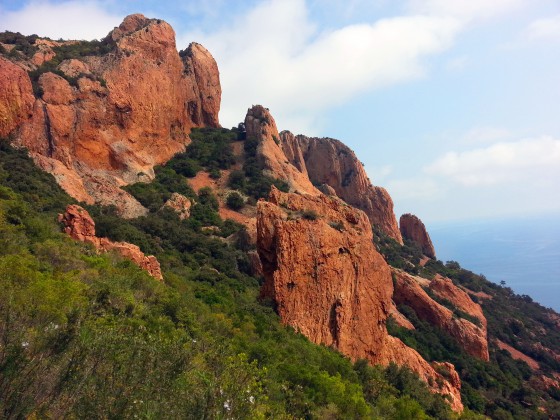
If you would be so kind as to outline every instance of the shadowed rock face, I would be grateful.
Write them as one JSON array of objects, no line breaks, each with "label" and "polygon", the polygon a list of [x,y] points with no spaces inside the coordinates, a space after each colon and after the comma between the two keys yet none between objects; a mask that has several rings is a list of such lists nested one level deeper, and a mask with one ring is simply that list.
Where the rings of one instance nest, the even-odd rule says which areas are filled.
[{"label": "shadowed rock face", "polygon": [[416,243],[420,246],[424,255],[431,258],[436,258],[435,250],[431,240],[423,222],[417,217],[411,214],[403,214],[400,218],[400,230],[403,238],[407,239]]},{"label": "shadowed rock face", "polygon": [[339,198],[322,195],[315,196],[281,192],[273,188],[268,201],[260,200],[257,206],[257,247],[265,280],[260,294],[273,300],[283,323],[291,326],[316,343],[334,347],[354,360],[364,358],[375,364],[388,364],[393,361],[410,367],[432,386],[433,390],[450,396],[453,409],[462,410],[459,387],[451,384],[415,351],[387,333],[386,320],[392,308],[391,297],[393,288],[390,268],[374,247],[370,222],[365,213],[348,205]]},{"label": "shadowed rock face", "polygon": [[0,128],[3,134],[14,129],[14,143],[27,148],[37,164],[54,175],[61,186],[76,199],[90,203],[115,204],[123,216],[130,217],[141,215],[146,211],[135,199],[118,188],[129,183],[153,178],[153,166],[165,162],[188,144],[190,128],[198,126],[219,126],[218,118],[221,96],[218,68],[210,53],[200,45],[193,43],[180,57],[176,48],[174,31],[166,22],[137,15],[130,15],[107,36],[114,48],[105,55],[63,61],[58,69],[70,77],[78,77],[77,86],[71,86],[66,79],[52,73],[43,73],[38,82],[42,96],[33,101],[31,85],[27,76],[15,72],[13,64],[8,65],[0,58],[0,81],[8,77],[22,79],[19,91],[13,89],[0,96],[0,109],[9,109],[10,121]]},{"label": "shadowed rock face", "polygon": [[60,214],[58,218],[59,222],[63,224],[65,233],[76,240],[92,244],[98,251],[106,252],[113,251],[130,260],[138,266],[146,271],[153,277],[159,280],[163,280],[159,262],[155,256],[147,256],[142,252],[138,246],[125,242],[114,242],[106,238],[100,238],[95,235],[95,223],[87,211],[78,205],[69,205],[64,214]]}]

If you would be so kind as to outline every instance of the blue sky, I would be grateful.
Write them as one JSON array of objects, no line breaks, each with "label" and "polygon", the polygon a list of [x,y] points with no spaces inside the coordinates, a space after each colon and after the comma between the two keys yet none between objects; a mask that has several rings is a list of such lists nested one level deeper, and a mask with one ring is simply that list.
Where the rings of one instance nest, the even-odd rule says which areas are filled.
[{"label": "blue sky", "polygon": [[54,37],[85,39],[102,38],[128,14],[138,12],[168,21],[176,29],[178,49],[184,49],[190,41],[200,42],[212,52],[220,67],[223,95],[221,122],[226,128],[237,124],[253,103],[269,107],[280,128],[312,136],[327,136],[340,139],[356,151],[374,184],[386,187],[394,199],[396,213],[413,212],[427,222],[560,214],[560,80],[560,3],[556,0],[360,0],[144,1],[140,0],[60,1],[0,0],[0,28]]}]

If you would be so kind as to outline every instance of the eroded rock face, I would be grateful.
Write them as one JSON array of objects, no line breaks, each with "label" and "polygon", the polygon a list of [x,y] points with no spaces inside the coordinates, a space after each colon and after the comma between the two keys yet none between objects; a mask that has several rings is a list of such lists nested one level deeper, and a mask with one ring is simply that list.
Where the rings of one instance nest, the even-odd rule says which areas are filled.
[{"label": "eroded rock face", "polygon": [[480,321],[482,327],[486,330],[487,321],[480,305],[472,300],[467,292],[456,286],[451,279],[440,276],[438,273],[430,283],[429,288],[438,296],[449,301],[459,309],[464,312],[476,318]]},{"label": "eroded rock face", "polygon": [[97,250],[104,252],[115,251],[125,258],[129,259],[141,268],[145,270],[153,277],[159,280],[163,280],[159,262],[155,256],[147,256],[142,252],[138,246],[125,242],[114,242],[106,238],[100,238],[95,235],[95,223],[87,211],[78,205],[69,205],[64,214],[60,214],[58,218],[59,222],[64,224],[64,232],[76,240],[94,245]]},{"label": "eroded rock face", "polygon": [[422,221],[414,215],[410,214],[403,214],[400,218],[399,225],[400,223],[400,230],[402,237],[414,242],[420,246],[424,255],[430,258],[436,258],[435,250],[429,235]]},{"label": "eroded rock face", "polygon": [[21,123],[31,117],[33,108],[34,97],[30,80],[26,72],[18,66],[6,59],[0,56],[0,137],[6,136],[16,128]]},{"label": "eroded rock face", "polygon": [[484,325],[478,326],[467,320],[459,317],[449,309],[441,305],[430,297],[417,280],[412,276],[398,269],[392,269],[395,287],[393,298],[396,304],[401,304],[409,306],[414,309],[419,318],[424,320],[440,328],[456,339],[458,343],[468,354],[486,361],[489,360],[487,336]]},{"label": "eroded rock face", "polygon": [[257,149],[257,155],[264,167],[264,174],[286,181],[289,185],[291,191],[315,195],[321,194],[313,185],[305,173],[303,173],[289,161],[280,146],[280,138],[276,124],[269,110],[260,105],[256,105],[249,109],[245,118],[246,136],[256,138],[259,142]]},{"label": "eroded rock face", "polygon": [[[1,98],[0,109],[4,106],[11,110],[9,123],[0,126],[5,131],[11,131],[19,124],[14,144],[26,147],[38,165],[52,173],[63,188],[77,199],[88,203],[115,204],[124,217],[137,217],[147,211],[131,196],[118,188],[124,185],[141,180],[146,181],[153,177],[153,167],[166,161],[188,144],[190,128],[198,126],[219,126],[218,118],[221,96],[218,68],[210,53],[198,44],[193,44],[180,56],[176,48],[174,30],[165,22],[158,19],[149,19],[141,15],[130,15],[108,35],[114,49],[105,55],[64,61],[58,68],[69,77],[78,77],[77,86],[71,86],[66,79],[52,73],[44,73],[38,81],[43,94],[41,98],[29,100],[30,84],[26,74],[20,75],[21,83],[9,82],[16,86],[22,86],[27,92],[18,103],[13,99],[19,96],[10,91],[7,99]],[[3,58],[0,65],[0,84],[13,70],[14,65],[6,65]],[[28,110],[32,105],[32,118],[26,122]]]},{"label": "eroded rock face", "polygon": [[341,142],[330,138],[314,138],[301,135],[295,136],[288,131],[283,131],[280,135],[282,148],[290,162],[302,172],[306,174],[314,185],[326,185],[332,188],[338,196],[348,203],[364,211],[368,216],[372,224],[378,226],[382,231],[402,244],[402,239],[393,210],[393,201],[385,189],[372,185],[361,163],[357,158],[353,151]]},{"label": "eroded rock face", "polygon": [[265,279],[261,294],[273,300],[283,323],[291,326],[316,343],[334,347],[354,360],[364,358],[375,364],[388,364],[392,362],[407,366],[419,373],[422,378],[432,385],[433,390],[450,396],[453,409],[462,410],[459,390],[450,383],[415,351],[387,333],[386,321],[391,309],[392,282],[390,268],[373,245],[370,221],[365,213],[348,205],[336,197],[302,195],[291,193],[283,193],[273,188],[268,201],[259,201],[257,205],[257,247]]}]

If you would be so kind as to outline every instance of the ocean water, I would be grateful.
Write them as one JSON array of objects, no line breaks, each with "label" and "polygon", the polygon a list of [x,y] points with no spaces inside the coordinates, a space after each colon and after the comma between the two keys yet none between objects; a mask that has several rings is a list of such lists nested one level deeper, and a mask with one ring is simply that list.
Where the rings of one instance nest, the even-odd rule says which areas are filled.
[{"label": "ocean water", "polygon": [[560,312],[560,217],[549,216],[537,219],[522,218],[516,219],[437,223],[429,224],[427,228],[435,248],[437,258],[443,261],[455,260],[464,268],[486,276],[488,280],[498,283],[502,280],[518,294],[526,294],[542,305]]}]

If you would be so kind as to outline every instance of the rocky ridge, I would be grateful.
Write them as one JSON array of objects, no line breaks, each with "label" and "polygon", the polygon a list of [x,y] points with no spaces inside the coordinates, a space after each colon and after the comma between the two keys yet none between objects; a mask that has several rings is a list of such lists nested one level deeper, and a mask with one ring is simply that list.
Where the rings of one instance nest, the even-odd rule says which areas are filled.
[{"label": "rocky ridge", "polygon": [[[450,334],[467,353],[485,361],[489,361],[488,345],[486,329],[486,319],[478,326],[468,320],[460,317],[451,310],[440,304],[430,297],[417,278],[393,267],[394,290],[393,297],[396,304],[406,305],[412,308],[420,318],[436,326]],[[438,279],[434,284],[437,290],[453,290],[453,294],[460,295],[463,300],[463,292],[455,286],[444,281],[446,286],[442,286],[442,281]],[[484,318],[479,307],[471,310],[475,313],[480,317]],[[469,308],[473,308],[477,304],[473,301]],[[459,299],[453,300],[459,303]],[[431,284],[427,289],[431,288]],[[450,292],[447,296],[451,296]]]},{"label": "rocky ridge", "polygon": [[[129,194],[119,188],[124,185],[153,178],[153,166],[166,162],[189,143],[188,133],[193,126],[219,126],[218,117],[221,95],[218,68],[210,53],[199,44],[193,43],[181,55],[177,52],[174,31],[166,22],[137,14],[126,17],[120,26],[112,31],[105,40],[113,49],[102,56],[89,56],[62,61],[57,68],[64,76],[50,72],[42,73],[37,81],[39,96],[34,98],[30,79],[23,69],[36,68],[38,63],[19,61],[12,63],[0,58],[0,80],[3,85],[0,107],[0,136],[11,133],[14,144],[26,147],[37,164],[54,175],[60,185],[76,199],[88,203],[115,204],[124,217],[134,217],[144,214],[146,210]],[[44,60],[53,59],[52,54],[46,54],[45,46]],[[75,84],[70,84],[70,78],[76,78]]]},{"label": "rocky ridge", "polygon": [[58,216],[59,223],[63,224],[65,233],[75,240],[92,244],[98,251],[103,252],[115,251],[123,257],[128,259],[141,268],[145,270],[153,277],[159,280],[163,280],[159,261],[153,255],[147,256],[142,252],[138,246],[125,242],[114,242],[106,238],[97,237],[95,233],[95,223],[87,211],[78,205],[69,205],[66,209],[65,213]]}]

